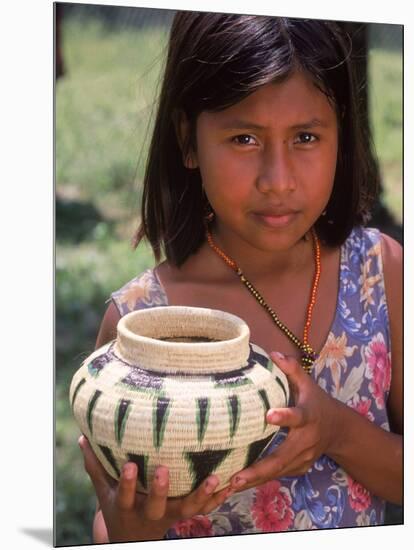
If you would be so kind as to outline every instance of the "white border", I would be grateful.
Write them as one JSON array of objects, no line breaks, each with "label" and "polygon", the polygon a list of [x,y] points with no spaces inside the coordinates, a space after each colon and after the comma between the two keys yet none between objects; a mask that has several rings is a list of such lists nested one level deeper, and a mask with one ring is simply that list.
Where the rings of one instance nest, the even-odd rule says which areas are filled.
[{"label": "white border", "polygon": [[[2,482],[1,542],[8,549],[44,548],[48,531],[52,529],[53,491],[52,469],[53,465],[53,381],[52,377],[53,351],[53,150],[52,127],[53,84],[52,75],[52,2],[48,0],[6,2],[2,7],[0,36],[2,53],[1,74],[1,123],[3,139],[1,168],[2,198],[1,204],[2,268],[1,272],[3,321],[1,354]],[[410,423],[406,422],[406,479],[405,526],[398,526],[340,530],[224,538],[111,545],[115,548],[143,548],[233,548],[255,544],[270,548],[276,545],[306,546],[307,550],[369,546],[384,549],[413,536],[413,477],[408,466],[412,461],[410,450],[412,431]],[[380,3],[348,0],[342,4],[319,0],[278,3],[285,12],[278,12],[273,1],[209,0],[208,11],[228,11],[405,24],[405,98],[413,97],[412,84],[413,22],[408,10],[410,4],[405,0],[396,0]],[[140,1],[100,1],[99,3],[175,9],[206,9],[206,4],[200,0]],[[413,301],[409,283],[413,278],[411,262],[406,257],[405,322],[407,335],[412,321]],[[413,369],[407,360],[405,379],[406,419],[412,418]],[[412,154],[406,154],[405,164],[405,205],[413,204]],[[411,102],[405,101],[406,151],[411,145],[409,121],[414,120]],[[406,248],[412,241],[410,216],[405,216]],[[407,344],[406,357],[410,358]]]}]

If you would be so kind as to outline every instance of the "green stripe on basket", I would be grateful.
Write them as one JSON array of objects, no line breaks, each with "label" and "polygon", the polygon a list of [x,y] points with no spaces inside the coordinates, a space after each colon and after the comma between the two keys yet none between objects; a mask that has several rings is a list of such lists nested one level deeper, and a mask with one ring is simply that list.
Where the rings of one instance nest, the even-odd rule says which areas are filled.
[{"label": "green stripe on basket", "polygon": [[265,430],[267,425],[266,416],[267,411],[271,408],[270,404],[266,390],[262,389],[258,391],[258,393],[262,401],[264,408],[264,422],[263,431]]},{"label": "green stripe on basket", "polygon": [[197,430],[198,442],[201,443],[205,435],[209,419],[210,407],[210,399],[206,398],[200,398],[196,399],[196,409],[196,416]]},{"label": "green stripe on basket", "polygon": [[99,398],[102,394],[102,391],[98,390],[97,389],[91,398],[90,398],[87,409],[87,421],[89,429],[91,434],[93,433],[93,412],[97,402]]},{"label": "green stripe on basket", "polygon": [[240,407],[240,398],[236,395],[232,395],[227,398],[227,403],[229,415],[229,428],[230,438],[233,438],[237,430],[239,424],[241,408]]},{"label": "green stripe on basket", "polygon": [[153,411],[153,443],[155,448],[158,449],[161,447],[163,440],[168,417],[171,404],[171,399],[165,396],[162,396],[157,398],[154,402]]},{"label": "green stripe on basket", "polygon": [[71,404],[72,410],[73,410],[75,400],[81,387],[85,384],[86,380],[85,378],[82,378],[78,384],[77,385],[73,393]]},{"label": "green stripe on basket", "polygon": [[128,416],[131,409],[131,401],[127,400],[121,399],[118,403],[116,408],[114,422],[115,420],[115,435],[118,445],[121,445],[123,437]]}]

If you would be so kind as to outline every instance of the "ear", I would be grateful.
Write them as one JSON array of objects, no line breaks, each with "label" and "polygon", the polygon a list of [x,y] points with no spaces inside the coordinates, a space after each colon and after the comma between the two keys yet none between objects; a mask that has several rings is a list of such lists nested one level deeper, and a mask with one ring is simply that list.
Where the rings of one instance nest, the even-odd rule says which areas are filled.
[{"label": "ear", "polygon": [[192,149],[190,145],[190,125],[187,117],[184,111],[180,110],[175,112],[173,116],[173,121],[175,129],[178,142],[182,153],[183,161],[184,166],[189,169],[193,169],[198,167],[197,155]]}]

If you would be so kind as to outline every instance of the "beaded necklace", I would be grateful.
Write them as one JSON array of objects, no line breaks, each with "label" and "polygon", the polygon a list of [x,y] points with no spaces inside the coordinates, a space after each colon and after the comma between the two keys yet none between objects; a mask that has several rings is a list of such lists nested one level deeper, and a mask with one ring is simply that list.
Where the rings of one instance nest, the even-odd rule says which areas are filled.
[{"label": "beaded necklace", "polygon": [[311,324],[313,310],[316,300],[316,296],[319,283],[321,270],[320,251],[320,244],[315,230],[312,227],[311,232],[314,248],[315,269],[309,303],[308,304],[302,342],[280,320],[275,312],[266,302],[260,293],[244,275],[242,271],[235,261],[225,254],[214,242],[209,228],[207,226],[207,241],[212,250],[220,256],[225,261],[228,266],[234,270],[239,277],[241,281],[254,297],[259,304],[267,311],[275,324],[301,351],[301,364],[306,373],[310,374],[317,355],[309,343],[309,332]]}]

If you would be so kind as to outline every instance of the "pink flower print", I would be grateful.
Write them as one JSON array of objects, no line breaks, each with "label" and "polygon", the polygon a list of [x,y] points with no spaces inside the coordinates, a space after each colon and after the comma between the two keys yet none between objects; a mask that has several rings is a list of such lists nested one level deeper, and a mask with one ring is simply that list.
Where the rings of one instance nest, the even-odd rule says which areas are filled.
[{"label": "pink flower print", "polygon": [[206,516],[202,515],[197,515],[189,519],[179,521],[174,524],[173,528],[180,537],[196,537],[213,536],[212,523],[210,519]]},{"label": "pink flower print", "polygon": [[374,416],[370,409],[372,400],[365,396],[360,397],[358,394],[347,404],[357,412],[368,419],[373,422],[374,420]]},{"label": "pink flower print", "polygon": [[390,357],[382,334],[378,332],[378,335],[374,337],[365,350],[365,355],[367,363],[367,377],[371,380],[369,384],[369,389],[372,393],[375,399],[376,404],[379,409],[383,409],[385,405],[384,394],[390,389],[391,377],[391,366]]},{"label": "pink flower print", "polygon": [[256,527],[263,532],[271,532],[286,531],[293,524],[294,513],[291,507],[292,503],[291,495],[286,487],[282,487],[280,481],[273,480],[257,488],[254,503],[252,507],[252,516]]},{"label": "pink flower print", "polygon": [[371,496],[368,490],[360,484],[348,476],[348,491],[349,503],[352,509],[358,512],[364,511],[370,506],[371,502]]}]

